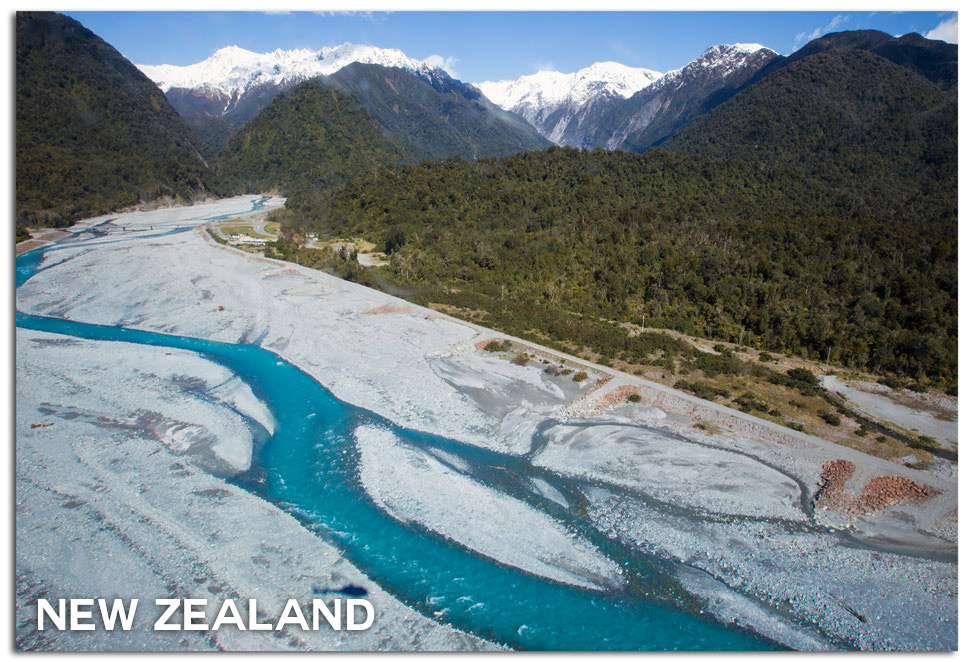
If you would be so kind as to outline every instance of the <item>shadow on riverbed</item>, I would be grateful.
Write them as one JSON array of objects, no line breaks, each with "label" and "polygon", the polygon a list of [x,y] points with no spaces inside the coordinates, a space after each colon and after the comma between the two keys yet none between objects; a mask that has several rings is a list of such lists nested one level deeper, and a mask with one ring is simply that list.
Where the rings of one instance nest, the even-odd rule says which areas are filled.
[{"label": "shadow on riverbed", "polygon": [[352,597],[359,597],[367,595],[368,591],[363,587],[349,583],[341,588],[329,588],[314,586],[311,588],[314,595],[326,595],[330,593],[334,593]]}]

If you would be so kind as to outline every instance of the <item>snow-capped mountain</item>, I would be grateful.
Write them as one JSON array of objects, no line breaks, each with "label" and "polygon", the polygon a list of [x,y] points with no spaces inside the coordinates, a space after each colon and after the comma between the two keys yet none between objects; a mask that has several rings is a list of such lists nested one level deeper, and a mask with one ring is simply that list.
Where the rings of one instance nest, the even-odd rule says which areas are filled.
[{"label": "snow-capped mountain", "polygon": [[[739,44],[713,46],[684,67],[662,74],[651,70],[633,68],[615,63],[598,63],[573,74],[543,71],[511,81],[483,82],[478,85],[485,95],[502,108],[513,111],[528,120],[546,137],[559,144],[590,148],[645,149],[650,144],[628,144],[628,139],[633,133],[645,134],[654,122],[658,122],[662,133],[668,134],[710,109],[703,100],[723,89],[738,86],[772,60],[781,56],[759,44]],[[660,137],[650,129],[651,143]]]},{"label": "snow-capped mountain", "polygon": [[752,62],[754,56],[760,56],[765,52],[778,56],[776,52],[759,44],[747,43],[737,43],[728,45],[716,45],[709,48],[701,55],[683,67],[666,73],[659,81],[661,85],[677,79],[686,79],[706,74],[717,75],[725,78],[746,67]]},{"label": "snow-capped mountain", "polygon": [[774,51],[758,44],[738,44],[710,46],[703,54],[680,69],[672,71],[620,104],[608,121],[602,124],[596,145],[585,145],[632,151],[643,151],[658,144],[677,131],[724,101],[750,82],[768,64],[784,58]]},{"label": "snow-capped mountain", "polygon": [[137,65],[139,69],[160,86],[164,93],[173,88],[208,88],[228,95],[239,94],[256,85],[267,84],[279,85],[292,81],[303,81],[318,75],[328,75],[353,62],[359,62],[406,69],[427,76],[432,74],[434,68],[422,61],[408,57],[400,50],[346,43],[336,47],[325,47],[316,51],[305,49],[286,50],[278,49],[270,53],[257,53],[235,46],[224,47],[202,62],[185,66],[161,65]]},{"label": "snow-capped mountain", "polygon": [[[513,80],[486,81],[476,85],[486,100],[527,120],[541,135],[560,145],[640,151],[657,144],[737,91],[769,62],[782,57],[759,44],[738,44],[713,46],[684,67],[666,73],[609,62],[599,62],[573,73],[542,71]],[[160,87],[173,107],[191,123],[212,122],[218,117],[233,131],[257,115],[280,91],[314,77],[331,75],[354,62],[402,69],[442,92],[461,84],[432,63],[439,59],[417,60],[399,50],[347,43],[318,50],[300,49],[257,53],[234,46],[222,48],[204,61],[187,66],[159,65],[136,65]]]},{"label": "snow-capped mountain", "polygon": [[578,109],[597,97],[611,97],[628,98],[661,77],[661,73],[647,69],[629,67],[615,62],[599,62],[573,73],[563,73],[555,71],[540,71],[534,74],[522,76],[516,80],[488,81],[476,84],[489,99],[502,108],[516,112],[537,126],[555,111],[567,104]]},{"label": "snow-capped mountain", "polygon": [[317,51],[306,49],[285,50],[279,49],[269,53],[257,53],[235,46],[223,47],[204,61],[187,66],[161,65],[136,65],[142,72],[159,86],[179,113],[185,115],[207,115],[224,118],[232,125],[239,126],[251,118],[281,90],[319,75],[329,75],[354,62],[379,65],[404,69],[432,83],[446,76],[446,72],[423,61],[408,57],[400,50],[346,43],[336,47],[325,47]]}]

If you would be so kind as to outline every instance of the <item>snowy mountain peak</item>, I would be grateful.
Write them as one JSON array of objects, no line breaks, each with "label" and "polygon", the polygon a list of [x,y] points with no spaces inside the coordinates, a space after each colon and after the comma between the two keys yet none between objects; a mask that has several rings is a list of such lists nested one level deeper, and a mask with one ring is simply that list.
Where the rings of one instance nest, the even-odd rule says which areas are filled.
[{"label": "snowy mountain peak", "polygon": [[[685,108],[686,99],[698,94],[707,94],[723,85],[722,81],[733,80],[779,56],[772,50],[755,43],[738,43],[713,46],[685,66],[662,74],[655,71],[630,67],[614,62],[597,62],[574,73],[567,74],[555,71],[542,71],[513,80],[489,81],[476,84],[492,102],[525,118],[546,137],[556,143],[588,147],[605,146],[615,149],[633,132],[642,131],[658,114],[670,112],[665,122],[675,121],[671,116],[680,110],[669,111],[670,101],[678,90],[689,90],[675,108]],[[607,142],[605,135],[607,130],[611,135]]]},{"label": "snowy mountain peak", "polygon": [[743,63],[751,57],[765,50],[769,54],[777,56],[776,52],[759,44],[751,44],[738,43],[717,45],[709,48],[700,56],[683,68],[675,71],[682,71],[695,65],[710,66],[729,63]]},{"label": "snowy mountain peak", "polygon": [[581,87],[591,91],[595,85],[602,84],[607,92],[628,98],[660,77],[662,73],[647,69],[630,67],[614,62],[598,62],[575,73],[575,88]]},{"label": "snowy mountain peak", "polygon": [[757,56],[762,53],[769,57],[778,56],[776,52],[759,44],[749,43],[713,45],[697,58],[681,68],[669,72],[661,79],[660,84],[680,78],[689,78],[705,72],[718,72],[725,77],[746,66]]},{"label": "snowy mountain peak", "polygon": [[238,56],[242,55],[247,56],[255,56],[258,54],[242,48],[236,45],[231,45],[219,49],[210,57],[218,58],[222,58]]},{"label": "snowy mountain peak", "polygon": [[599,62],[573,73],[563,73],[555,71],[540,71],[534,74],[522,76],[516,80],[486,81],[476,85],[492,102],[505,109],[517,109],[518,113],[532,121],[543,118],[549,110],[567,103],[581,105],[600,95],[628,98],[660,77],[661,73],[647,69],[635,68],[613,62]]},{"label": "snowy mountain peak", "polygon": [[734,44],[717,45],[707,50],[718,49],[727,53],[754,54],[762,50],[769,50],[774,51],[760,44],[754,43],[736,43]]},{"label": "snowy mountain peak", "polygon": [[221,92],[227,96],[240,95],[250,87],[266,84],[281,84],[333,73],[353,62],[359,62],[406,69],[426,77],[433,73],[433,67],[407,56],[402,51],[357,44],[345,43],[335,47],[325,47],[317,51],[305,49],[284,50],[278,49],[270,53],[257,53],[235,46],[223,47],[201,62],[185,66],[165,65],[135,65],[165,92],[173,88],[204,89]]}]

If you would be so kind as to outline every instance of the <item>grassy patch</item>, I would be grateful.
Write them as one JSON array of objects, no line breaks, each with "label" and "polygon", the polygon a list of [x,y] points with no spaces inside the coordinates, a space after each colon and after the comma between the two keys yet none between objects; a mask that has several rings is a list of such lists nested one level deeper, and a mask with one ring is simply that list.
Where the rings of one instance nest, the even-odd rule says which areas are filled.
[{"label": "grassy patch", "polygon": [[695,424],[694,427],[698,429],[702,430],[710,434],[716,434],[722,432],[722,428],[714,424],[707,421],[702,421]]},{"label": "grassy patch", "polygon": [[234,226],[222,226],[221,229],[224,234],[228,236],[232,234],[237,233],[255,238],[267,238],[260,235],[249,225],[236,225]]},{"label": "grassy patch", "polygon": [[523,366],[527,365],[530,361],[530,357],[525,353],[521,352],[511,359],[511,362],[519,366]]}]

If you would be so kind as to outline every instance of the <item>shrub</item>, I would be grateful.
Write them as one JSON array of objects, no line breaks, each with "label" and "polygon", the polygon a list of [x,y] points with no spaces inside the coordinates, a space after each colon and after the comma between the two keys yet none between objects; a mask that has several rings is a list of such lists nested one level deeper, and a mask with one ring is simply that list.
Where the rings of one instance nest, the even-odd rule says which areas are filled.
[{"label": "shrub", "polygon": [[633,393],[628,396],[627,401],[632,403],[636,403],[640,402],[642,398],[640,397],[642,396],[637,393]]},{"label": "shrub", "polygon": [[398,229],[389,234],[385,242],[384,252],[389,255],[397,251],[405,245],[406,241],[406,237],[403,231]]},{"label": "shrub", "polygon": [[724,389],[718,389],[708,384],[700,382],[690,382],[686,380],[679,380],[674,385],[675,388],[691,392],[698,397],[709,400],[713,400],[719,395],[726,398],[730,396],[729,392]]},{"label": "shrub", "polygon": [[854,432],[855,435],[861,437],[865,437],[868,433],[868,431],[865,426],[861,426],[856,430]]},{"label": "shrub", "polygon": [[774,357],[767,352],[763,351],[759,353],[759,361],[764,362],[774,362]]},{"label": "shrub", "polygon": [[787,370],[787,376],[796,381],[803,382],[818,386],[818,380],[815,374],[810,370],[803,368],[795,368]]},{"label": "shrub", "polygon": [[517,354],[511,361],[515,364],[519,366],[525,366],[530,362],[530,358],[527,354],[522,352]]},{"label": "shrub", "polygon": [[721,428],[714,424],[709,422],[703,421],[704,422],[699,422],[693,425],[696,428],[702,430],[710,434],[721,432]]},{"label": "shrub", "polygon": [[712,354],[699,351],[696,351],[692,356],[692,363],[689,367],[692,369],[698,369],[702,371],[706,377],[714,377],[718,375],[738,375],[745,374],[750,372],[750,365],[741,360],[728,354]]},{"label": "shrub", "polygon": [[841,419],[833,413],[828,411],[823,411],[818,414],[827,424],[834,426],[839,426],[841,422]]},{"label": "shrub", "polygon": [[938,442],[933,437],[922,435],[917,438],[912,440],[908,445],[912,448],[929,450],[938,448],[939,446]]},{"label": "shrub", "polygon": [[578,382],[584,381],[588,378],[588,374],[584,371],[580,371],[573,376],[573,381]]},{"label": "shrub", "polygon": [[502,350],[502,344],[495,340],[492,340],[485,345],[484,349],[489,352],[498,352]]},{"label": "shrub", "polygon": [[766,413],[769,411],[769,405],[765,402],[757,399],[757,398],[753,393],[745,392],[745,393],[733,400],[733,401],[741,411],[748,412],[754,410]]},{"label": "shrub", "polygon": [[801,432],[805,432],[805,428],[803,424],[796,422],[792,421],[787,423],[787,426],[792,429]]},{"label": "shrub", "polygon": [[801,368],[788,370],[786,374],[769,370],[766,378],[769,383],[785,386],[799,391],[804,395],[815,395],[820,389],[816,377],[811,371]]},{"label": "shrub", "polygon": [[902,388],[903,384],[902,382],[894,377],[890,376],[886,376],[878,380],[878,383],[894,390]]}]

